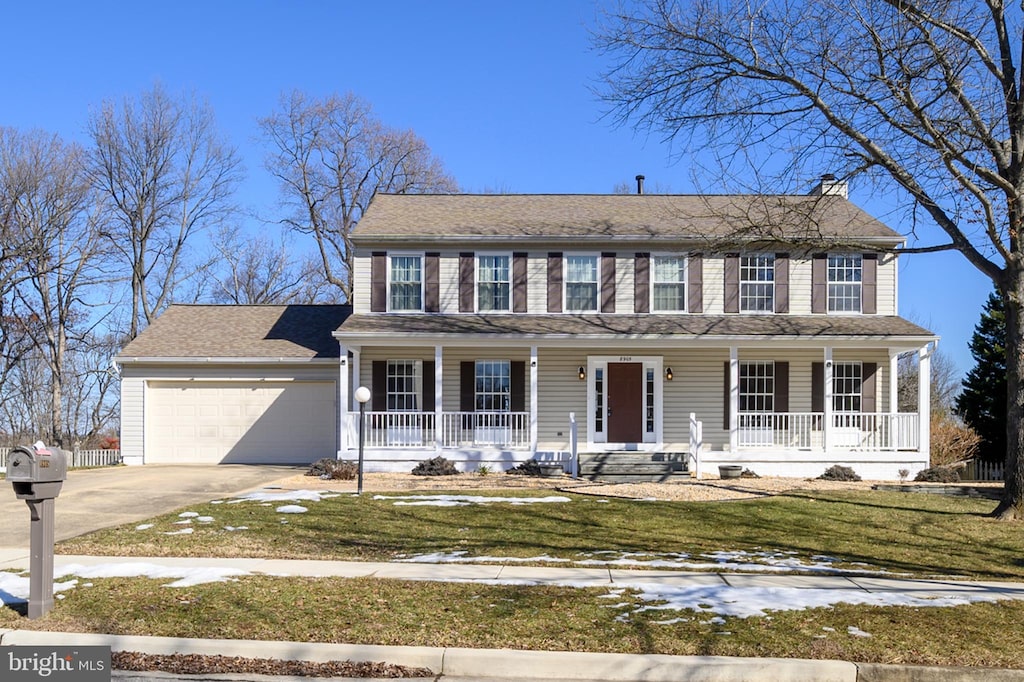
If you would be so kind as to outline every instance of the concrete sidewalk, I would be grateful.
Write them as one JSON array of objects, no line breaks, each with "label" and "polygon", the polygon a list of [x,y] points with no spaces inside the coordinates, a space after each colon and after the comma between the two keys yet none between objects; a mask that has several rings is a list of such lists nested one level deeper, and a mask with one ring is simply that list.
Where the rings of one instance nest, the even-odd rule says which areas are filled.
[{"label": "concrete sidewalk", "polygon": [[[70,565],[88,566],[146,564],[170,567],[193,568],[210,567],[234,569],[251,573],[284,576],[357,578],[366,577],[420,581],[472,581],[605,587],[636,584],[654,584],[665,587],[712,586],[728,586],[738,588],[769,588],[859,590],[871,593],[900,593],[922,598],[935,598],[973,594],[988,594],[999,598],[1024,600],[1024,583],[1014,582],[911,579],[873,575],[838,574],[815,575],[799,574],[766,574],[698,572],[658,570],[632,570],[613,568],[571,568],[526,566],[503,564],[443,564],[262,559],[255,558],[147,557],[121,557],[56,555],[54,559],[55,570]],[[26,549],[0,548],[0,570],[28,570],[29,553]]]}]

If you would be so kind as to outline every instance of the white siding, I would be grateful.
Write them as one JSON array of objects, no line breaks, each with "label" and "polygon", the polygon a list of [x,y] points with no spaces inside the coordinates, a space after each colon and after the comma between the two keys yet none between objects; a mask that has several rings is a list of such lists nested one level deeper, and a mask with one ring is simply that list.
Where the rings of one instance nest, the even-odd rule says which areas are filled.
[{"label": "white siding", "polygon": [[578,366],[586,366],[586,352],[581,349],[538,349],[538,390],[539,398],[538,421],[538,451],[563,451],[569,449],[569,413],[575,413],[577,419],[581,449],[585,446],[587,435],[587,381],[579,381]]},{"label": "white siding", "polygon": [[370,312],[371,306],[371,252],[357,251],[354,260],[353,283],[353,312],[357,314]]},{"label": "white siding", "polygon": [[145,381],[141,378],[125,378],[121,379],[120,412],[120,445],[122,456],[126,464],[142,464],[144,460],[145,414]]},{"label": "white siding", "polygon": [[615,312],[621,314],[630,314],[634,312],[635,263],[633,256],[619,253],[616,262],[616,301]]},{"label": "white siding", "polygon": [[538,314],[547,312],[547,258],[546,253],[529,252],[528,257],[528,313]]},{"label": "white siding", "polygon": [[794,258],[790,262],[789,310],[791,315],[811,315],[812,268],[811,261],[805,258]]},{"label": "white siding", "polygon": [[455,314],[459,312],[459,254],[451,252],[442,252],[439,259],[439,287],[440,309],[441,313]]},{"label": "white siding", "polygon": [[711,254],[704,257],[703,268],[703,314],[724,314],[724,256]]},{"label": "white siding", "polygon": [[879,256],[877,276],[877,314],[882,315],[897,315],[897,300],[896,270],[898,266],[897,256],[893,254],[884,254]]}]

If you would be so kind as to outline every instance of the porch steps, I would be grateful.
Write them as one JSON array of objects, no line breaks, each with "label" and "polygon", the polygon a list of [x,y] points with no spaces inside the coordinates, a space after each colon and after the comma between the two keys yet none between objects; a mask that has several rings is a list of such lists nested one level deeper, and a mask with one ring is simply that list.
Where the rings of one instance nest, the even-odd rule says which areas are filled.
[{"label": "porch steps", "polygon": [[670,453],[655,453],[627,451],[595,454],[580,454],[580,477],[589,480],[613,483],[654,482],[664,482],[676,477],[689,479],[689,473],[686,465],[688,458],[687,453],[678,452]]}]

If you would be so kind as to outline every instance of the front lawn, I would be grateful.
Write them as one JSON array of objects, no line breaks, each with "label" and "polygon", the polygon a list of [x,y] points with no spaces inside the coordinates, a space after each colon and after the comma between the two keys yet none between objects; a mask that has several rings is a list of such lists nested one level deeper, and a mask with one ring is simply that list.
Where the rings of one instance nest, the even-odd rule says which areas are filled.
[{"label": "front lawn", "polygon": [[[314,501],[257,501],[193,505],[186,510],[193,516],[166,515],[141,523],[117,527],[60,543],[57,553],[98,555],[252,557],[386,561],[428,554],[462,552],[463,559],[475,557],[533,559],[535,564],[558,559],[574,562],[620,561],[646,562],[672,560],[689,568],[712,567],[723,559],[768,554],[819,564],[822,554],[834,567],[872,571],[880,570],[917,576],[957,575],[980,579],[1024,580],[1024,527],[987,518],[992,501],[931,495],[866,491],[798,492],[754,500],[712,503],[623,500],[541,490],[479,491],[479,495],[528,498],[562,495],[569,501],[515,505],[508,502],[462,506],[418,506],[392,497],[427,493],[393,493],[386,499],[345,495]],[[286,505],[306,507],[304,514],[276,511]]]}]

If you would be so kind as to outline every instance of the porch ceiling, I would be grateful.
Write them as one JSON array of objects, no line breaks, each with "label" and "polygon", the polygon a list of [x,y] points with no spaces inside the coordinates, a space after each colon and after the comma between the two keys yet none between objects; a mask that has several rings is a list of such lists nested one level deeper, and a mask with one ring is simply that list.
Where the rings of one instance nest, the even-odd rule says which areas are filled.
[{"label": "porch ceiling", "polygon": [[508,314],[498,315],[357,314],[349,317],[334,334],[343,341],[369,340],[378,337],[453,340],[461,338],[518,339],[590,339],[608,341],[628,339],[647,339],[657,341],[675,341],[686,340],[716,342],[783,340],[821,344],[825,342],[867,341],[911,346],[927,344],[937,338],[933,333],[898,316],[854,316],[724,315],[654,315],[650,314],[580,315],[555,314],[547,315]]}]

